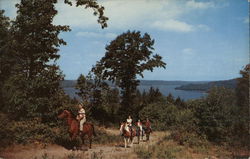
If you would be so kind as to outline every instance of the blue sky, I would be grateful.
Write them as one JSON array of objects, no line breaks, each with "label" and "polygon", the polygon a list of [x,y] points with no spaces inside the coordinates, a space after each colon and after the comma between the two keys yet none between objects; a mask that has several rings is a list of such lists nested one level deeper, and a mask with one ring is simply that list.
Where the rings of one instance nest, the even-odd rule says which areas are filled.
[{"label": "blue sky", "polygon": [[[86,75],[94,64],[105,55],[105,46],[118,35],[129,30],[138,30],[143,33],[147,32],[155,41],[155,52],[161,55],[167,64],[166,69],[158,68],[151,72],[144,72],[144,79],[151,80],[190,80],[194,81],[209,80],[224,80],[239,77],[239,72],[249,61],[249,29],[248,8],[249,2],[245,0],[141,0],[98,0],[105,8],[105,15],[109,17],[108,28],[102,29],[96,21],[98,18],[92,15],[92,10],[67,6],[62,3],[57,4],[58,14],[55,18],[54,23],[64,25],[70,25],[72,31],[59,35],[67,42],[67,46],[60,47],[60,58],[57,62],[65,75],[65,79],[77,79],[81,73]],[[0,8],[6,10],[6,15],[14,19],[16,10],[14,4],[18,1],[0,0]]]}]

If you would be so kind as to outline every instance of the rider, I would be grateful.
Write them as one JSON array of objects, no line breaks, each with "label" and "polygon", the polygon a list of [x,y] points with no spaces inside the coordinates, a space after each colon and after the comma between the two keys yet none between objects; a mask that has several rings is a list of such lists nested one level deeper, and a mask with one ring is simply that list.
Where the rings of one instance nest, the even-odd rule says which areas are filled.
[{"label": "rider", "polygon": [[130,115],[129,115],[127,120],[126,120],[130,131],[132,134],[132,119]]},{"label": "rider", "polygon": [[140,129],[141,132],[142,130],[142,124],[140,120],[139,118],[136,124]]},{"label": "rider", "polygon": [[142,123],[139,118],[136,124],[137,128],[138,126],[140,130],[141,133],[142,131],[142,135],[143,137],[143,132]]},{"label": "rider", "polygon": [[150,132],[152,132],[151,124],[148,118],[146,118],[145,126],[150,129]]},{"label": "rider", "polygon": [[78,114],[76,119],[80,122],[80,135],[82,133],[83,129],[83,125],[86,121],[86,118],[85,111],[82,104],[79,104],[78,107],[79,109]]}]

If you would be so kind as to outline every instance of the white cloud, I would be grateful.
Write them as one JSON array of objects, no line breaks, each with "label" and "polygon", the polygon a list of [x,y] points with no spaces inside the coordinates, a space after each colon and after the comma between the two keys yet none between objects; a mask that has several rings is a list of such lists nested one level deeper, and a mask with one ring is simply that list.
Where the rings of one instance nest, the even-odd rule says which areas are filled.
[{"label": "white cloud", "polygon": [[152,24],[152,27],[162,30],[169,31],[184,32],[189,32],[194,31],[194,26],[191,25],[184,22],[179,21],[171,19],[170,20],[164,21],[157,21]]},{"label": "white cloud", "polygon": [[[129,29],[145,28],[152,25],[160,29],[172,31],[189,32],[194,30],[193,26],[184,22],[176,20],[181,16],[185,15],[194,9],[200,8],[204,8],[212,6],[210,3],[190,1],[187,3],[182,3],[185,1],[167,0],[135,0],[131,1],[123,0],[108,0],[99,2],[105,7],[105,15],[109,18],[108,25],[108,29],[116,29],[120,30]],[[96,28],[101,27],[96,23],[97,17],[92,15],[92,9],[85,9],[81,7],[68,6],[62,3],[57,4],[58,14],[55,19],[55,24],[69,24],[70,26],[84,29],[89,28]]]},{"label": "white cloud", "polygon": [[70,25],[71,27],[82,28],[88,28],[97,25],[97,17],[92,15],[94,14],[93,13],[91,9],[86,9],[83,7],[78,7],[66,5],[61,1],[57,4],[56,5],[56,9],[58,10],[58,14],[55,17],[54,22],[55,24],[66,25]]},{"label": "white cloud", "polygon": [[79,32],[75,34],[77,35],[75,36],[79,36],[89,38],[110,38],[108,39],[114,38],[118,35],[117,34],[111,33],[103,33],[89,32]]},{"label": "white cloud", "polygon": [[196,9],[204,9],[211,8],[215,7],[215,4],[214,3],[210,1],[211,2],[198,2],[194,0],[190,0],[189,2],[188,0],[186,4],[187,6],[188,7]]},{"label": "white cloud", "polygon": [[186,48],[182,50],[182,54],[187,55],[194,55],[195,54],[195,50],[194,50],[191,48]]},{"label": "white cloud", "polygon": [[[182,32],[190,32],[202,29],[203,30],[209,30],[209,27],[202,24],[196,26],[191,22],[179,21],[185,16],[192,14],[192,11],[198,9],[205,9],[215,7],[215,4],[211,2],[198,2],[194,0],[177,0],[179,1],[173,0],[108,0],[102,1],[100,0],[99,3],[105,7],[105,15],[109,18],[107,30],[116,30],[141,29],[153,28],[167,31]],[[92,30],[101,28],[97,21],[98,17],[93,15],[93,9],[85,9],[84,7],[80,7],[70,6],[63,3],[63,1],[59,1],[56,5],[56,9],[58,10],[58,13],[54,20],[55,24],[65,25],[69,25],[73,29],[85,29]],[[8,4],[8,8],[12,1],[10,4],[9,0],[0,0],[4,5]],[[11,8],[12,16],[14,13],[14,7]],[[115,35],[109,34],[110,38]],[[12,0],[17,2],[18,0]]]}]

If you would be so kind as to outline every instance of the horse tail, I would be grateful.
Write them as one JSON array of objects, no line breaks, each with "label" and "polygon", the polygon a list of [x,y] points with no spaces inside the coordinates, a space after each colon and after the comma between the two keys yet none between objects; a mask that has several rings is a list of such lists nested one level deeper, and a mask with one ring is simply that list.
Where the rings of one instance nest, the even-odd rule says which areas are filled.
[{"label": "horse tail", "polygon": [[93,135],[96,137],[97,136],[95,132],[94,126],[95,125],[91,124],[93,131]]}]

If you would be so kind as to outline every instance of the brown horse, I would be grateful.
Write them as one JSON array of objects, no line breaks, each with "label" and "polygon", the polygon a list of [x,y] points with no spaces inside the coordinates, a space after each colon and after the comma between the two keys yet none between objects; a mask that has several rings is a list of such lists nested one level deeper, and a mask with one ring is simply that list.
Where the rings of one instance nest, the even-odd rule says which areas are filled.
[{"label": "brown horse", "polygon": [[121,123],[120,127],[120,131],[124,139],[124,147],[127,148],[127,144],[131,143],[130,144],[130,148],[131,147],[133,146],[133,142],[134,138],[136,135],[136,130],[134,128],[130,129],[127,124],[128,123]]},{"label": "brown horse", "polygon": [[143,123],[143,128],[146,135],[146,141],[149,141],[150,135],[152,133],[151,124],[149,121],[145,121],[144,125]]},{"label": "brown horse", "polygon": [[[75,139],[79,133],[79,121],[76,120],[73,116],[71,112],[67,110],[65,110],[57,117],[60,119],[67,119],[67,123],[69,127],[69,131],[70,137],[71,140]],[[84,144],[84,136],[87,135],[89,140],[89,147],[91,150],[92,138],[94,136],[96,136],[94,129],[94,128],[93,124],[89,123],[84,123],[83,126],[83,130],[80,136],[81,139],[83,144]]]}]

